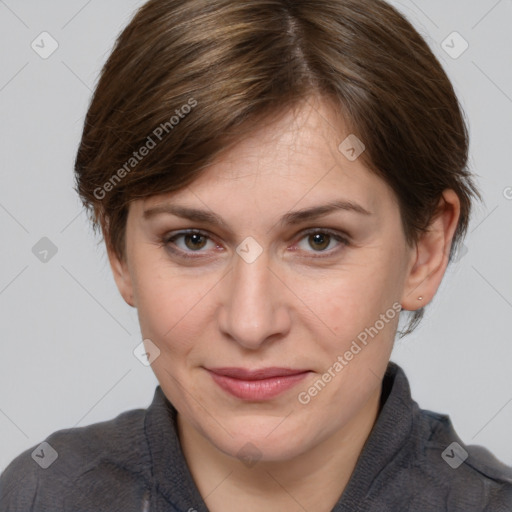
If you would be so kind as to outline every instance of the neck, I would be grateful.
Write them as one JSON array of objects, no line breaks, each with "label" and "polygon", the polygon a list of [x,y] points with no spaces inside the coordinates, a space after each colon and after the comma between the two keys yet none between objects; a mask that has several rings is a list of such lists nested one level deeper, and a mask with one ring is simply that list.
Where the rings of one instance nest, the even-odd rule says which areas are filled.
[{"label": "neck", "polygon": [[308,451],[286,461],[260,461],[249,467],[237,458],[229,456],[218,449],[179,414],[177,418],[178,432],[183,452],[194,481],[210,512],[228,512],[242,510],[252,512],[264,510],[268,512],[300,509],[330,512],[340,498],[356,465],[359,456],[379,414],[381,386],[376,391],[354,418],[340,429]]}]

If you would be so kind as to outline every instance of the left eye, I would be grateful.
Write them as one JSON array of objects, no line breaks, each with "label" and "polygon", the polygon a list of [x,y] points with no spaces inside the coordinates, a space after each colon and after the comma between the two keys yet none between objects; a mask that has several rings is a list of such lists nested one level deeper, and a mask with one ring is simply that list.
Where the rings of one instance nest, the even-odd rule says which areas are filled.
[{"label": "left eye", "polygon": [[[348,241],[343,237],[339,235],[329,232],[321,231],[313,231],[305,234],[301,240],[306,242],[309,247],[314,249],[314,252],[326,252],[330,245],[332,250],[332,245],[336,246],[335,242],[341,243],[343,245],[347,245]],[[308,252],[307,248],[303,250],[305,250]]]}]

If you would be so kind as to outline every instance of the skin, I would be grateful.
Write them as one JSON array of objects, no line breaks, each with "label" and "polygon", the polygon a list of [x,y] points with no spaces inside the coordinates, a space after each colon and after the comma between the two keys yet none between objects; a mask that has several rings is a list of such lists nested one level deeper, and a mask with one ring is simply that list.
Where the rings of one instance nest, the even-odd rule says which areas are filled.
[{"label": "skin", "polygon": [[[328,103],[314,96],[294,111],[284,113],[224,153],[192,185],[180,191],[131,202],[126,229],[126,258],[120,259],[109,249],[109,256],[117,286],[126,302],[137,309],[143,338],[151,340],[161,352],[151,365],[164,393],[178,410],[178,430],[185,457],[198,488],[211,512],[301,510],[330,511],[341,496],[378,414],[382,380],[391,353],[399,318],[397,313],[307,405],[297,399],[330,368],[364,329],[371,326],[396,303],[410,311],[428,303],[437,291],[448,263],[448,255],[460,212],[460,203],[453,190],[445,190],[439,204],[439,214],[414,248],[406,245],[397,200],[388,185],[369,171],[359,159],[350,162],[337,148],[348,134]],[[277,367],[309,369],[311,373],[295,387],[268,401],[242,401],[219,388],[204,367]],[[295,225],[277,224],[283,214],[343,199],[356,202],[372,213],[367,216],[342,209]],[[145,220],[143,211],[164,203],[196,208],[222,216],[226,226],[188,220],[164,212]],[[235,250],[249,236],[264,250],[254,262],[248,264]],[[311,228],[348,235],[348,246],[331,237],[316,238],[303,232]],[[161,239],[186,229],[204,230],[210,238],[182,236],[165,245]],[[249,441],[257,450],[252,464],[245,464],[237,454]],[[188,261],[170,252],[172,247],[198,258]]]}]

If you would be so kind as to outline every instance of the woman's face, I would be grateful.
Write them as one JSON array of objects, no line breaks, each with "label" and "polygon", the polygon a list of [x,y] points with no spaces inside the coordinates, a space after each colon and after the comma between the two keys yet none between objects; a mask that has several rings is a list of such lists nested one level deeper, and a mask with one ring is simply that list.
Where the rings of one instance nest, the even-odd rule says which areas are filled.
[{"label": "woman's face", "polygon": [[400,304],[411,290],[406,280],[417,253],[405,244],[397,202],[389,186],[368,171],[350,150],[350,140],[338,150],[347,135],[327,104],[311,100],[294,116],[292,112],[261,128],[218,159],[204,174],[185,190],[131,203],[126,230],[127,258],[116,278],[124,298],[137,308],[143,337],[152,362],[152,367],[166,396],[175,405],[182,421],[223,452],[236,457],[249,442],[263,460],[285,460],[305,452],[364,415],[365,408],[379,396],[382,377],[388,363],[398,323]]}]

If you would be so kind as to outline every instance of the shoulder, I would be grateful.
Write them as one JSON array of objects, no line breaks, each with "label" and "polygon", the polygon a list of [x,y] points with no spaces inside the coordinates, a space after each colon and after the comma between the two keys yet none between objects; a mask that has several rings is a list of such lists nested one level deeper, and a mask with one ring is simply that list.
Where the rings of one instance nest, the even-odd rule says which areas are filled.
[{"label": "shoulder", "polygon": [[150,457],[145,436],[145,409],[136,409],[125,412],[110,420],[83,427],[59,430],[17,456],[7,467],[0,477],[0,509],[5,512],[33,510],[61,510],[56,507],[65,505],[67,499],[80,499],[81,495],[90,494],[93,487],[97,493],[98,487],[105,486],[111,492],[118,483],[123,492],[133,487],[135,492],[137,486],[133,483],[146,480],[150,465]]},{"label": "shoulder", "polygon": [[421,439],[417,439],[416,444],[419,453],[418,462],[425,479],[435,485],[444,495],[448,510],[483,511],[503,512],[512,510],[512,468],[502,463],[486,448],[476,445],[466,445],[459,437],[455,431],[449,416],[431,411],[417,408],[417,421],[421,424],[420,433]]}]

